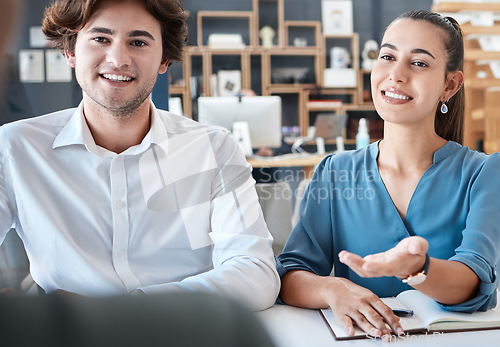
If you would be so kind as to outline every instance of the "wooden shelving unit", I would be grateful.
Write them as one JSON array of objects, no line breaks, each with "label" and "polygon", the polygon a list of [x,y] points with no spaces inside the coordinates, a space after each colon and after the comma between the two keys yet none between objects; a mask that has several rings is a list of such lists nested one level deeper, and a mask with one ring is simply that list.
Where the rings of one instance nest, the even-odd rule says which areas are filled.
[{"label": "wooden shelving unit", "polygon": [[[302,135],[306,135],[310,124],[309,113],[314,112],[330,112],[341,113],[348,111],[374,111],[372,103],[363,102],[363,84],[362,73],[360,69],[359,38],[357,32],[350,35],[324,35],[321,31],[321,21],[289,21],[284,19],[284,10],[285,0],[253,0],[253,11],[198,11],[197,16],[197,45],[185,47],[183,71],[183,84],[170,86],[170,94],[182,97],[185,117],[193,117],[193,98],[191,80],[195,64],[199,72],[200,58],[203,81],[201,91],[204,96],[212,96],[212,90],[211,79],[214,72],[213,63],[216,56],[235,56],[239,65],[234,68],[241,71],[241,83],[243,89],[251,89],[252,83],[252,61],[258,60],[260,67],[261,95],[278,95],[287,94],[296,96],[297,125],[301,127]],[[244,48],[232,49],[211,48],[204,41],[203,30],[204,22],[206,18],[235,19],[248,20],[249,41]],[[328,67],[326,59],[329,40],[342,40],[347,41],[352,59],[352,66],[356,74],[356,87],[348,88],[324,88],[324,70]],[[288,58],[307,59],[315,66],[311,74],[315,80],[310,83],[273,83],[271,77],[273,69],[273,61]],[[276,45],[270,48],[261,47],[259,37],[260,22],[259,13],[259,6],[265,2],[274,2],[276,7]],[[322,94],[330,98],[339,95],[349,99],[342,108],[335,107],[313,108],[308,107],[307,103],[311,95],[311,89],[320,89]],[[302,47],[296,47],[290,43],[290,30],[297,29],[302,30],[308,30],[312,33],[313,41]]]},{"label": "wooden shelving unit", "polygon": [[[497,100],[500,94],[493,89],[500,87],[500,79],[495,78],[489,66],[488,61],[500,61],[500,51],[486,51],[482,50],[477,38],[482,35],[500,35],[500,22],[495,22],[493,26],[475,26],[470,23],[464,23],[462,27],[464,38],[465,59],[464,64],[466,106],[464,136],[464,145],[474,149],[478,149],[478,143],[482,141],[484,152],[489,153],[500,151],[500,129],[498,125],[499,115],[494,110],[499,107]],[[500,13],[500,3],[486,2],[479,3],[463,2],[441,2],[432,6],[433,12],[446,13],[452,13],[468,11],[486,11]]]}]

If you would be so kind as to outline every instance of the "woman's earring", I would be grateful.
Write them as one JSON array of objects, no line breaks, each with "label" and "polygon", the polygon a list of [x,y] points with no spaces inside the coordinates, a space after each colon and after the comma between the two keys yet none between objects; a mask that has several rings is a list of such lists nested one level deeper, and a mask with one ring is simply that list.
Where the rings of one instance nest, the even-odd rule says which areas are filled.
[{"label": "woman's earring", "polygon": [[441,106],[441,109],[440,110],[442,114],[446,114],[448,111],[449,110],[447,104],[446,106],[446,102],[443,102]]}]

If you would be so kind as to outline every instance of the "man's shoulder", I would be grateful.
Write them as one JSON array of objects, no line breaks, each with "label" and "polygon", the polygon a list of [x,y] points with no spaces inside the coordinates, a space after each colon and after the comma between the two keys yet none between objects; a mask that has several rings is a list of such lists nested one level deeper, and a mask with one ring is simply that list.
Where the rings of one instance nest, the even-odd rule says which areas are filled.
[{"label": "man's shoulder", "polygon": [[205,124],[200,123],[192,119],[163,110],[157,110],[158,114],[166,129],[169,135],[174,135],[187,133],[192,132],[199,132],[219,134],[224,136],[230,134],[230,131],[222,127]]},{"label": "man's shoulder", "polygon": [[66,125],[68,121],[72,116],[77,108],[71,108],[67,109],[58,111],[30,118],[23,119],[6,124],[2,126],[5,133],[10,134],[21,135],[26,132],[35,131],[46,131],[50,129],[59,130]]}]

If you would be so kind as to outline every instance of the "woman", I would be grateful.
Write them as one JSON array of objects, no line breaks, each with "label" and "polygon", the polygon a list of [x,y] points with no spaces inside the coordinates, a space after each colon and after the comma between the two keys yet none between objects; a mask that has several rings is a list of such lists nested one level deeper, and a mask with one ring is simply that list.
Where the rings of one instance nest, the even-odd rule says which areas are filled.
[{"label": "woman", "polygon": [[[451,18],[426,11],[412,11],[399,16],[387,29],[383,38],[378,59],[371,76],[375,108],[384,121],[384,138],[363,149],[325,158],[316,171],[301,206],[301,218],[278,259],[278,268],[282,277],[281,300],[290,305],[312,308],[331,307],[336,320],[352,335],[354,324],[372,336],[389,336],[384,320],[397,335],[403,333],[399,320],[379,298],[395,295],[412,287],[431,297],[447,310],[470,312],[495,307],[497,282],[495,272],[499,260],[500,220],[500,186],[498,179],[500,156],[496,154],[489,156],[461,146],[464,109],[463,68],[463,39],[459,25]],[[336,277],[328,276],[333,268]]]}]

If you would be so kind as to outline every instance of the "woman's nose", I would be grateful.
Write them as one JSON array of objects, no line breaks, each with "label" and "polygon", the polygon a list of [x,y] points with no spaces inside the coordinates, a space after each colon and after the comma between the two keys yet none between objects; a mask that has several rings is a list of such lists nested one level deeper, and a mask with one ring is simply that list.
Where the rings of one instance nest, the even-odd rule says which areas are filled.
[{"label": "woman's nose", "polygon": [[407,80],[407,67],[403,64],[399,62],[393,64],[390,73],[390,79],[396,82],[406,82]]}]

